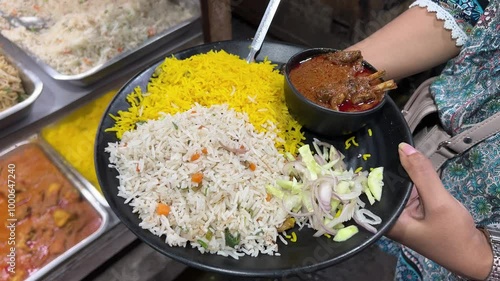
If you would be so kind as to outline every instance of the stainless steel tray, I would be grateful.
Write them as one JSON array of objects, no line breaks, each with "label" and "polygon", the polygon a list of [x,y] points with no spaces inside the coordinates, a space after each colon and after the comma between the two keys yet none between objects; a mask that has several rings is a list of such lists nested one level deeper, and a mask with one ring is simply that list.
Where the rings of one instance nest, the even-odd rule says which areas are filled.
[{"label": "stainless steel tray", "polygon": [[99,192],[97,188],[89,181],[79,172],[74,167],[71,163],[65,160],[64,156],[63,156],[53,148],[51,144],[50,144],[42,137],[40,133],[37,136],[38,141],[42,147],[43,146],[44,150],[54,157],[57,157],[59,163],[64,164],[64,169],[70,172],[74,178],[86,187],[86,188],[99,203],[106,208],[109,208],[109,205],[105,198],[103,194]]},{"label": "stainless steel tray", "polygon": [[67,75],[59,72],[32,53],[16,43],[11,41],[7,38],[5,39],[16,45],[34,60],[49,76],[58,81],[66,81],[79,86],[86,86],[117,72],[146,56],[159,50],[167,48],[174,42],[183,40],[185,36],[190,36],[194,32],[202,33],[201,14],[199,11],[193,17],[165,30],[157,35],[147,40],[136,48],[125,51],[109,60],[105,64],[98,65],[87,71],[76,75]]},{"label": "stainless steel tray", "polygon": [[[87,113],[80,111],[84,106],[88,109],[97,110],[96,106],[103,106],[102,111],[100,115],[104,114],[107,103],[101,103],[103,102],[102,98],[106,95],[110,94],[112,95],[116,94],[117,90],[110,90],[95,97],[73,109],[66,111],[50,123],[40,128],[37,133],[39,140],[44,146],[48,150],[54,155],[57,155],[60,160],[65,166],[65,167],[71,171],[80,182],[84,183],[93,194],[96,199],[105,207],[109,207],[108,203],[105,199],[103,194],[99,191],[98,187],[84,176],[85,173],[80,172],[76,166],[70,161],[68,161],[66,156],[63,153],[59,152],[55,144],[51,144],[44,136],[43,133],[45,129],[55,126],[61,126],[60,122],[64,121],[66,125],[68,122],[78,129],[79,125],[74,122],[74,114],[79,111],[79,116],[85,117],[85,121],[89,126]],[[68,141],[64,141],[58,145],[71,147],[75,145],[79,146],[84,145],[91,145],[92,147],[91,153],[92,159],[92,168],[93,166],[95,136],[90,144],[90,139],[84,138],[85,142],[80,142],[72,143]],[[96,132],[98,128],[98,122],[93,130]],[[87,131],[80,131],[78,132],[85,134],[90,133]],[[58,139],[64,139],[63,135],[59,135]],[[96,102],[99,100],[99,105],[96,105]],[[69,120],[68,119],[69,116],[73,116]],[[90,157],[90,153],[86,155]],[[113,97],[109,96],[110,100]],[[91,127],[87,127],[86,128],[91,129]],[[84,154],[80,153],[78,154],[82,155]]]},{"label": "stainless steel tray", "polygon": [[39,77],[19,63],[11,57],[6,54],[2,52],[2,53],[9,61],[13,66],[17,68],[20,74],[22,81],[23,86],[28,96],[28,98],[1,112],[0,113],[0,130],[14,123],[27,116],[31,111],[33,104],[38,98],[42,94],[43,84]]},{"label": "stainless steel tray", "polygon": [[75,174],[62,163],[57,155],[55,155],[47,145],[43,143],[37,135],[32,136],[19,142],[0,152],[0,157],[10,152],[23,145],[32,143],[37,144],[60,171],[61,173],[65,175],[70,182],[94,208],[98,213],[102,220],[100,227],[93,233],[38,270],[26,279],[28,281],[38,280],[39,279],[62,263],[68,260],[76,253],[88,245],[106,232],[111,227],[110,222],[110,211],[105,208],[95,196],[91,188],[87,185]]}]

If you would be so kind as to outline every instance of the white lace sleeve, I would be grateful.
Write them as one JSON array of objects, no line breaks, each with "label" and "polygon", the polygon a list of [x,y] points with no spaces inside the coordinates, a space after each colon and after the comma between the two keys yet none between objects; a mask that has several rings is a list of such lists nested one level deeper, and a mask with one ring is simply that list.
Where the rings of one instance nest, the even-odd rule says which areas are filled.
[{"label": "white lace sleeve", "polygon": [[444,28],[451,31],[452,38],[456,41],[456,46],[461,46],[467,41],[468,37],[467,35],[461,28],[457,23],[454,17],[443,8],[434,2],[430,0],[417,0],[409,6],[411,7],[417,6],[427,8],[427,12],[436,12],[436,18],[444,21]]}]

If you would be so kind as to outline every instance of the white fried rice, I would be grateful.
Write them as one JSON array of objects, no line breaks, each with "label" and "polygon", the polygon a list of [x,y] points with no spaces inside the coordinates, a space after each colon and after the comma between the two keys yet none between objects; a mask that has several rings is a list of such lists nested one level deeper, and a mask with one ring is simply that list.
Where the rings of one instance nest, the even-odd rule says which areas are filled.
[{"label": "white fried rice", "polygon": [[[278,251],[276,227],[280,226],[288,215],[281,207],[281,202],[274,198],[267,202],[266,184],[275,184],[276,179],[283,178],[281,171],[285,160],[273,145],[276,136],[270,123],[268,133],[257,133],[249,122],[246,114],[238,113],[223,104],[207,108],[196,104],[191,110],[174,115],[167,115],[160,120],[152,120],[137,126],[137,130],[126,132],[119,143],[110,143],[106,149],[110,156],[111,166],[119,171],[119,193],[139,216],[142,221],[140,226],[159,236],[164,235],[167,245],[185,247],[188,243],[203,253],[208,252],[236,258],[245,254],[255,256],[261,253],[273,255]],[[226,226],[234,236],[238,232],[241,236],[241,243],[233,249],[225,244],[224,231]],[[156,208],[159,201],[172,207],[170,213],[166,216],[156,214]],[[202,171],[204,175],[201,187],[191,181],[191,174]],[[237,149],[243,147],[249,150],[241,155],[228,151],[224,146]],[[191,162],[190,157],[198,152],[201,156],[199,159]],[[249,162],[257,164],[255,172],[248,168]],[[207,232],[213,232],[213,238],[207,239]],[[201,153],[204,147],[208,154]]]}]

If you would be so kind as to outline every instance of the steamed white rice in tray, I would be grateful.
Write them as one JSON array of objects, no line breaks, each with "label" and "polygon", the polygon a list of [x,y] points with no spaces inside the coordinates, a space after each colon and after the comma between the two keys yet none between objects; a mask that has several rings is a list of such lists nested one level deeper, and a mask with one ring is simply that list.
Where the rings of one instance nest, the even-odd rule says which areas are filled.
[{"label": "steamed white rice in tray", "polygon": [[199,6],[197,1],[152,0],[10,0],[0,2],[0,11],[9,16],[17,17],[24,16],[42,18],[46,23],[46,27],[38,31],[31,30],[21,26],[12,26],[7,21],[0,17],[0,33],[5,37],[18,45],[26,51],[58,72],[65,75],[77,75],[94,71],[99,67],[127,51],[131,51],[148,42],[152,42],[161,36],[169,29],[199,14]]},{"label": "steamed white rice in tray", "polygon": [[277,198],[271,198],[266,191],[266,185],[274,185],[277,180],[286,177],[281,173],[285,160],[275,147],[274,142],[277,135],[271,123],[266,133],[256,133],[246,114],[236,112],[225,105],[216,105],[209,107],[195,105],[191,110],[138,124],[137,129],[125,132],[120,142],[109,144],[106,151],[110,153],[111,166],[119,171],[119,193],[139,216],[142,221],[140,226],[159,236],[165,235],[165,240],[168,245],[185,247],[188,243],[203,253],[208,252],[236,258],[245,254],[255,256],[261,253],[273,255],[278,251],[278,227],[282,225],[288,215],[282,208]]}]

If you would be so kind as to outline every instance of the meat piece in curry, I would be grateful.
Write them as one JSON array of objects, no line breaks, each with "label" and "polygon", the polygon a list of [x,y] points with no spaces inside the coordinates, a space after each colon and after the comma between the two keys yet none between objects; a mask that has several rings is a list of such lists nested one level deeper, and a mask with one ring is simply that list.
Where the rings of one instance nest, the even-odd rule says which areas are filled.
[{"label": "meat piece in curry", "polygon": [[[100,216],[94,208],[79,192],[60,171],[37,144],[24,144],[0,158],[0,186],[7,186],[9,177],[8,164],[15,164],[15,193],[16,197],[15,216],[15,244],[0,243],[0,280],[23,280],[54,259],[99,229],[102,222]],[[1,189],[0,194],[0,220],[4,225],[10,218],[8,212],[8,194],[6,189]],[[15,250],[16,259],[15,266],[15,274],[8,271],[9,263],[8,255],[12,246]],[[0,241],[8,241],[10,230],[3,226],[0,230]]]},{"label": "meat piece in curry", "polygon": [[363,62],[363,58],[360,51],[338,51],[319,55],[307,60],[296,66],[290,72],[290,79],[293,85],[303,96],[319,105],[335,110],[351,112],[368,110],[380,103],[386,91],[397,87],[393,80],[382,82],[383,71],[373,73]]}]

